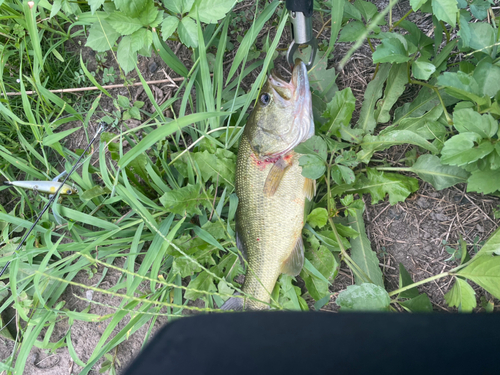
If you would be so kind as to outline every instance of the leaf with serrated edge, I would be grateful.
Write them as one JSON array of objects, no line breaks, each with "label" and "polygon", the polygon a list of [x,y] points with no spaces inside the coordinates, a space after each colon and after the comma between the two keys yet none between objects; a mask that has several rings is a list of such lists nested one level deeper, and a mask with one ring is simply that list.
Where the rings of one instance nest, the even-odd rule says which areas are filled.
[{"label": "leaf with serrated edge", "polygon": [[460,270],[457,274],[470,280],[482,287],[496,298],[500,298],[500,256],[479,255],[481,256],[476,256],[468,266]]},{"label": "leaf with serrated edge", "polygon": [[328,218],[328,214],[326,209],[324,208],[318,207],[313,210],[307,217],[306,222],[308,222],[313,228],[316,227],[321,228],[326,225]]},{"label": "leaf with serrated edge", "polygon": [[464,108],[466,109],[461,109],[454,112],[453,117],[454,126],[460,133],[469,132],[474,132],[483,138],[491,138],[498,132],[498,122],[489,114],[482,115],[470,108]]},{"label": "leaf with serrated edge", "polygon": [[139,19],[129,17],[122,13],[123,12],[116,11],[109,16],[106,20],[116,31],[122,35],[129,35],[142,28],[143,26]]},{"label": "leaf with serrated edge", "polygon": [[[470,132],[465,132],[454,136],[446,141],[442,150],[441,151],[441,161],[446,164],[461,166],[474,162],[486,156],[494,150],[494,146],[490,141],[486,141],[479,143],[482,139],[481,136],[476,133]],[[480,144],[478,146],[474,146],[475,142]]]},{"label": "leaf with serrated edge", "polygon": [[161,25],[162,39],[165,41],[170,37],[177,28],[177,27],[179,23],[179,19],[177,17],[171,16],[167,16],[163,21]]},{"label": "leaf with serrated edge", "polygon": [[427,154],[419,157],[414,165],[409,169],[415,173],[423,180],[429,183],[437,190],[441,190],[452,186],[458,183],[465,183],[469,176],[468,172],[459,167],[446,165],[441,164],[440,158],[434,155]]},{"label": "leaf with serrated edge", "polygon": [[89,36],[85,45],[85,46],[89,47],[98,52],[103,52],[111,49],[121,35],[121,34],[114,30],[114,28],[105,20],[100,20],[92,25],[89,32]]},{"label": "leaf with serrated edge", "polygon": [[364,133],[372,133],[375,128],[376,124],[374,113],[374,108],[377,101],[382,95],[384,84],[388,76],[391,66],[390,64],[384,64],[379,67],[377,75],[367,86],[364,96],[364,100],[361,109],[359,119],[355,127],[362,129]]},{"label": "leaf with serrated edge", "polygon": [[348,286],[346,290],[340,292],[336,300],[336,304],[340,306],[342,311],[388,311],[390,303],[390,298],[385,289],[377,285],[368,283],[365,283],[360,285],[354,285]]},{"label": "leaf with serrated edge", "polygon": [[168,209],[172,212],[180,215],[193,214],[202,214],[198,206],[202,205],[209,208],[210,204],[204,194],[199,194],[202,189],[201,184],[191,185],[188,184],[184,187],[167,192],[160,198],[160,202]]},{"label": "leaf with serrated edge", "polygon": [[371,245],[365,231],[365,227],[363,219],[363,210],[357,208],[355,216],[349,216],[349,221],[353,229],[360,233],[357,237],[350,240],[351,246],[351,258],[371,280],[366,280],[362,275],[358,276],[355,271],[354,275],[356,284],[361,284],[365,282],[369,282],[384,287],[382,272],[379,266],[379,261],[375,252],[371,249]]},{"label": "leaf with serrated edge", "polygon": [[337,92],[332,100],[327,105],[327,109],[322,115],[322,117],[327,118],[327,123],[320,130],[325,131],[327,136],[331,134],[338,136],[340,136],[339,129],[342,127],[348,127],[354,111],[356,100],[350,88],[345,89]]},{"label": "leaf with serrated edge", "polygon": [[375,204],[384,199],[386,194],[389,194],[389,201],[391,205],[404,201],[410,194],[418,190],[418,181],[417,179],[393,173],[387,173],[373,169],[367,167],[367,176],[361,175],[353,188],[346,190],[346,192],[353,193],[370,193],[372,196],[372,203]]},{"label": "leaf with serrated edge", "polygon": [[407,62],[410,58],[406,49],[403,43],[397,38],[392,37],[382,39],[382,43],[376,49],[372,56],[374,63],[395,63],[397,64]]},{"label": "leaf with serrated edge", "polygon": [[451,28],[455,28],[456,24],[456,15],[458,11],[457,0],[432,0],[432,7],[434,16],[439,20],[447,23],[453,27]]},{"label": "leaf with serrated edge", "polygon": [[494,255],[492,254],[500,255],[500,228],[496,230],[486,242],[480,250],[476,255],[476,257],[478,256],[489,255]]},{"label": "leaf with serrated edge", "polygon": [[446,301],[450,307],[456,307],[462,312],[471,312],[477,306],[474,289],[467,283],[467,281],[460,278],[456,278],[456,281],[452,288],[449,292],[444,295]]},{"label": "leaf with serrated edge", "polygon": [[377,123],[387,123],[390,119],[389,112],[393,106],[405,90],[405,87],[408,82],[407,71],[407,64],[397,64],[392,66],[386,84],[383,98],[378,101],[376,110],[374,115]]},{"label": "leaf with serrated edge", "polygon": [[468,182],[467,188],[467,192],[476,192],[486,194],[491,194],[500,189],[500,169],[494,170],[487,169],[485,170],[477,170],[473,171],[467,182]]},{"label": "leaf with serrated edge", "polygon": [[233,7],[237,0],[203,0],[196,3],[189,15],[195,19],[198,13],[199,21],[210,24],[211,23],[217,23],[217,21],[225,17],[225,16]]},{"label": "leaf with serrated edge", "polygon": [[196,24],[194,20],[188,17],[184,17],[178,26],[178,31],[179,37],[182,43],[188,47],[192,47],[194,48],[198,47],[198,32]]},{"label": "leaf with serrated edge", "polygon": [[132,40],[130,36],[123,37],[118,46],[117,55],[117,60],[120,65],[126,74],[134,68],[137,61],[137,54],[132,48]]}]

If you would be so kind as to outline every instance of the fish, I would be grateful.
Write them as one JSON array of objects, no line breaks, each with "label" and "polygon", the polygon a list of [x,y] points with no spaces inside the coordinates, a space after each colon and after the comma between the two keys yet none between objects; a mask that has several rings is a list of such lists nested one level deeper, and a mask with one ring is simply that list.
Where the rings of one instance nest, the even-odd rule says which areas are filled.
[{"label": "fish", "polygon": [[68,195],[77,194],[78,192],[76,189],[67,184],[63,184],[57,180],[61,179],[67,172],[63,172],[51,181],[4,181],[4,185],[13,186],[33,190],[37,192],[50,194],[54,194],[59,188],[62,184],[60,191],[60,195]]},{"label": "fish", "polygon": [[311,94],[306,65],[298,58],[293,69],[291,81],[287,82],[274,72],[270,74],[250,115],[240,140],[235,177],[235,191],[239,201],[235,217],[236,225],[236,245],[247,261],[247,271],[241,295],[233,296],[221,306],[221,310],[267,310],[271,301],[271,294],[278,278],[283,273],[293,276],[299,275],[304,263],[304,247],[302,237],[302,231],[304,224],[304,210],[306,198],[312,200],[315,193],[315,181],[302,176],[302,168],[299,164],[300,155],[292,149],[314,135],[314,126]]}]

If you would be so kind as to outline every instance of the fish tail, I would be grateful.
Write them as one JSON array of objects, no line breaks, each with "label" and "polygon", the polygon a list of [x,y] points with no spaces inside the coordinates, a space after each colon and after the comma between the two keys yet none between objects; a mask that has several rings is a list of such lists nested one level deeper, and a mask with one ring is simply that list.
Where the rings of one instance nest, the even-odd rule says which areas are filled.
[{"label": "fish tail", "polygon": [[241,298],[235,297],[231,297],[219,308],[222,310],[243,311],[244,309],[244,299],[240,297]]},{"label": "fish tail", "polygon": [[4,181],[3,184],[6,185],[12,186],[14,184],[12,182],[8,181]]}]

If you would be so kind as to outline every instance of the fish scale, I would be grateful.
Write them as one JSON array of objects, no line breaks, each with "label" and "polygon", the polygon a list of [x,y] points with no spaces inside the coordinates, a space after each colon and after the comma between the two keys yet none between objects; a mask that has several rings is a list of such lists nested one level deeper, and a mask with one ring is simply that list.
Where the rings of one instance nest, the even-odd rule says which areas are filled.
[{"label": "fish scale", "polygon": [[292,164],[287,170],[275,194],[270,197],[265,197],[262,193],[265,182],[272,165],[268,164],[262,169],[251,156],[253,152],[247,139],[243,134],[239,148],[236,177],[236,193],[240,199],[236,218],[238,225],[238,233],[241,242],[245,244],[248,263],[248,269],[243,292],[267,304],[248,299],[245,306],[249,309],[262,309],[267,308],[270,301],[270,296],[278,277],[282,273],[284,261],[289,257],[301,235],[304,222],[304,205],[306,194],[304,189],[305,179],[301,174],[301,168],[298,162],[298,154],[294,155]]}]

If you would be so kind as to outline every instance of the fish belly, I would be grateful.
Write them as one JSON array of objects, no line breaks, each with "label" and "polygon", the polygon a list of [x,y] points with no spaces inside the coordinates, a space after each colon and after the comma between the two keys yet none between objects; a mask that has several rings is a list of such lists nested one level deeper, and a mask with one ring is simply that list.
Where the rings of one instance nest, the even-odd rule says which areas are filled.
[{"label": "fish belly", "polygon": [[236,175],[236,191],[239,201],[236,217],[237,230],[240,244],[247,258],[248,266],[243,292],[262,302],[246,299],[246,309],[261,309],[266,308],[270,301],[270,296],[278,277],[282,272],[284,262],[288,259],[301,235],[304,222],[304,212],[305,194],[304,189],[305,179],[301,174],[301,168],[298,164],[298,157],[294,158],[292,165],[287,169],[275,194],[270,197],[266,197],[263,192],[265,181],[273,164],[258,163],[244,134],[239,147]]}]

